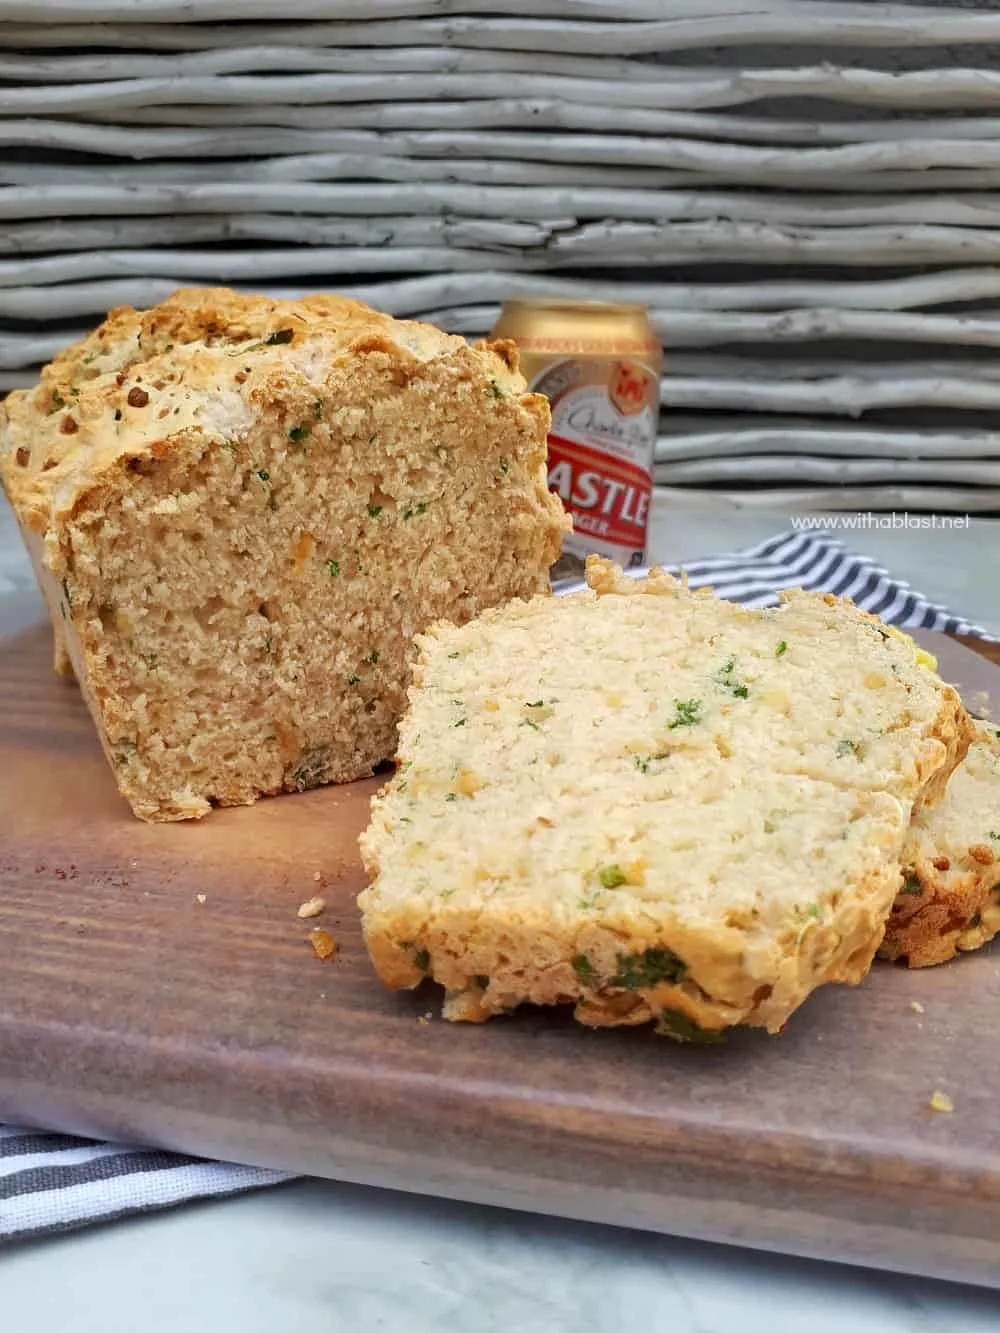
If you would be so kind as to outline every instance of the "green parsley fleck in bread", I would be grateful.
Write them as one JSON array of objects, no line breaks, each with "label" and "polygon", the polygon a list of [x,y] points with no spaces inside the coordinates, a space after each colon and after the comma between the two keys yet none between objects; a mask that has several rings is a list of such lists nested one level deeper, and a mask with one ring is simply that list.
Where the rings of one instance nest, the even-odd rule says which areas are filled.
[{"label": "green parsley fleck in bread", "polygon": [[944,963],[961,951],[977,949],[1000,932],[1000,728],[982,722],[965,759],[953,775],[938,806],[915,813],[903,855],[904,882],[891,913],[881,954],[890,959],[901,959],[914,968]]},{"label": "green parsley fleck in bread", "polygon": [[512,344],[472,347],[427,325],[399,321],[333,295],[286,303],[221,290],[190,290],[145,313],[123,308],[44,370],[39,388],[12,394],[0,408],[0,476],[25,536],[54,625],[57,667],[76,673],[123,794],[141,819],[164,820],[200,817],[214,804],[246,804],[258,796],[358,778],[393,753],[407,682],[412,634],[442,616],[462,622],[484,607],[545,590],[568,521],[546,485],[547,402],[525,391]]},{"label": "green parsley fleck in bread", "polygon": [[972,726],[954,691],[918,662],[913,645],[837,598],[793,592],[773,611],[748,611],[688,589],[659,570],[636,582],[604,560],[590,558],[587,591],[573,596],[511,604],[459,628],[442,624],[421,635],[409,710],[401,725],[398,772],[376,800],[361,846],[372,884],[360,897],[366,941],[377,972],[390,987],[413,987],[428,975],[444,987],[446,1017],[480,1021],[523,1003],[575,1005],[577,1019],[591,1025],[637,1024],[653,1019],[671,1036],[705,1037],[738,1023],[778,1030],[813,989],[826,982],[858,983],[868,970],[901,881],[900,858],[913,807],[937,799],[971,739]]}]

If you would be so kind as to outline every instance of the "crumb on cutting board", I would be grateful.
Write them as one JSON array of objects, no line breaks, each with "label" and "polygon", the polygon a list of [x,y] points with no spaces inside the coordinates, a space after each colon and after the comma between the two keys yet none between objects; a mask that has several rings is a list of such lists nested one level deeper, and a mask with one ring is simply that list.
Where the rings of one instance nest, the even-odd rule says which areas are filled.
[{"label": "crumb on cutting board", "polygon": [[909,1006],[912,1012],[916,1014],[921,1015],[925,1013],[925,1008],[923,1004],[916,1000],[911,1000]]},{"label": "crumb on cutting board", "polygon": [[929,1101],[929,1106],[932,1111],[944,1114],[951,1114],[955,1108],[953,1100],[948,1094],[940,1090],[935,1090],[932,1095]]},{"label": "crumb on cutting board", "polygon": [[315,917],[322,913],[325,909],[326,903],[323,897],[317,895],[300,904],[297,910],[297,917],[304,919]]},{"label": "crumb on cutting board", "polygon": [[324,960],[332,958],[337,952],[337,944],[332,934],[328,931],[318,928],[314,928],[308,939],[317,957]]},{"label": "crumb on cutting board", "polygon": [[207,895],[203,893],[199,893],[195,895],[196,901],[199,905],[204,905],[207,900]]}]

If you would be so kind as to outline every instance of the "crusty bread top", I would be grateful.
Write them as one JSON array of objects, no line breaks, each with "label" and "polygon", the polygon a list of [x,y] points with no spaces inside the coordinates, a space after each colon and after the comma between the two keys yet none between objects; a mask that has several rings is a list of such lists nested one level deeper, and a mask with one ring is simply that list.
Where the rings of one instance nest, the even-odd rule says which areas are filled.
[{"label": "crusty bread top", "polygon": [[71,510],[79,493],[120,460],[147,455],[190,432],[229,439],[252,422],[259,404],[268,402],[291,381],[304,379],[320,388],[331,365],[342,358],[380,350],[405,366],[438,358],[453,358],[507,395],[523,394],[527,385],[517,371],[516,346],[504,342],[476,348],[427,324],[398,320],[340,296],[325,295],[285,302],[221,289],[184,289],[152,310],[117,309],[89,336],[67,349],[43,370],[38,388],[13,392],[0,407],[0,477],[19,519],[42,532],[56,514]]},{"label": "crusty bread top", "polygon": [[[492,610],[460,629],[441,625],[421,637],[409,712],[401,725],[399,772],[376,802],[361,848],[374,883],[360,898],[371,956],[388,984],[413,985],[426,970],[451,993],[450,1014],[481,1017],[517,1003],[577,1000],[583,1022],[635,1022],[668,1008],[709,1029],[747,1021],[774,1028],[823,980],[859,980],[870,963],[900,879],[899,859],[912,805],[954,766],[968,741],[969,723],[953,690],[916,662],[914,647],[838,599],[794,592],[774,611],[748,611],[688,589],[658,570],[641,582],[594,558],[588,564],[589,592]],[[654,979],[633,961],[649,955],[674,961]]]},{"label": "crusty bread top", "polygon": [[967,756],[950,780],[942,802],[933,808],[916,812],[903,854],[904,883],[888,925],[882,954],[891,958],[904,958],[914,968],[948,961],[959,950],[977,948],[1000,931],[1000,906],[995,897],[1000,884],[1000,728],[981,722]]}]

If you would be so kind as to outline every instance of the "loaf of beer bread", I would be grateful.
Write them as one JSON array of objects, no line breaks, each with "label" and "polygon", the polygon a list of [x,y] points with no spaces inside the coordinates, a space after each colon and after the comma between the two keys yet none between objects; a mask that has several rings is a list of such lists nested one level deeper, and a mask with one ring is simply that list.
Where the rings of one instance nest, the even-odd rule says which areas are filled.
[{"label": "loaf of beer bread", "polygon": [[144,820],[201,817],[214,804],[248,804],[258,796],[358,778],[393,754],[413,634],[441,616],[460,622],[495,603],[544,591],[568,521],[546,485],[547,402],[525,391],[512,344],[472,347],[429,326],[398,321],[333,295],[288,303],[217,290],[188,290],[147,312],[122,309],[45,369],[37,389],[13,393],[0,408],[0,476],[23,530],[53,620],[57,667],[71,667],[83,689],[122,793]]},{"label": "loaf of beer bread", "polygon": [[491,610],[462,628],[439,624],[421,636],[409,709],[401,725],[398,772],[375,801],[361,847],[372,884],[360,896],[367,947],[381,979],[394,988],[414,987],[427,976],[444,986],[446,1017],[480,1021],[525,1003],[574,1004],[577,1019],[591,1025],[638,1024],[654,1018],[669,1035],[696,1038],[742,1023],[777,1031],[812,990],[826,982],[858,983],[870,966],[901,881],[900,860],[913,808],[938,798],[971,739],[972,726],[955,692],[917,661],[914,646],[834,597],[791,592],[775,610],[749,611],[695,592],[657,570],[638,582],[603,560],[590,558],[587,592]]}]

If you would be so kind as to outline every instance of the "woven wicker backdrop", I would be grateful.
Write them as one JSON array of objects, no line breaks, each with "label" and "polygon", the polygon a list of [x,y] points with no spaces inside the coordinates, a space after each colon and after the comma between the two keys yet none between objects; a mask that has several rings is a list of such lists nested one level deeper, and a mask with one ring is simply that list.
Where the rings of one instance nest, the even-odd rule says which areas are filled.
[{"label": "woven wicker backdrop", "polygon": [[744,503],[1000,512],[1000,34],[998,6],[696,0],[207,0],[193,6],[161,0],[0,0],[0,390],[31,382],[39,364],[115,304],[154,304],[180,283],[217,283],[291,294],[336,287],[395,313],[424,317],[468,335],[487,331],[503,297],[541,292],[645,302],[668,349],[656,480],[663,486],[739,495]]}]

